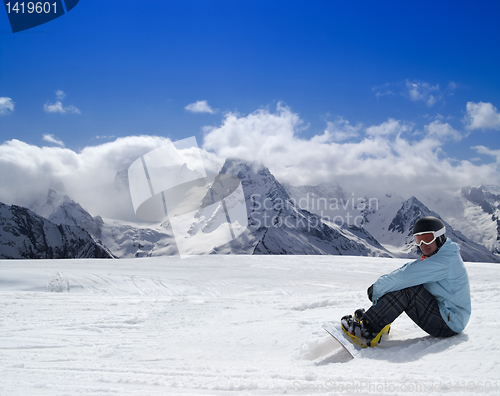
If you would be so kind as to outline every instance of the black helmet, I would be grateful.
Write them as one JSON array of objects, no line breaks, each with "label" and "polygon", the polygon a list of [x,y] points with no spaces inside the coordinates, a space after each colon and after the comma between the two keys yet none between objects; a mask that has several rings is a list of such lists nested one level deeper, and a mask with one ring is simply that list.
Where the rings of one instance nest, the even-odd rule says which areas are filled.
[{"label": "black helmet", "polygon": [[445,237],[446,228],[443,222],[439,219],[435,217],[431,216],[427,216],[419,219],[415,224],[413,231],[413,235],[421,233],[430,232],[434,232],[438,233],[436,240],[437,245],[438,249],[446,242],[446,235]]}]

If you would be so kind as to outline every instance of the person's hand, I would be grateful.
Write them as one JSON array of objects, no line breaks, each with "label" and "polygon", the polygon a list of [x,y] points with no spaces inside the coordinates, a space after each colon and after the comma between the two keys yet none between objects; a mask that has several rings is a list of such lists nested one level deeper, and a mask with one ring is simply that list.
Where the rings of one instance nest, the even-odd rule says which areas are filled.
[{"label": "person's hand", "polygon": [[370,301],[373,302],[372,298],[373,296],[373,283],[367,290],[367,294]]}]

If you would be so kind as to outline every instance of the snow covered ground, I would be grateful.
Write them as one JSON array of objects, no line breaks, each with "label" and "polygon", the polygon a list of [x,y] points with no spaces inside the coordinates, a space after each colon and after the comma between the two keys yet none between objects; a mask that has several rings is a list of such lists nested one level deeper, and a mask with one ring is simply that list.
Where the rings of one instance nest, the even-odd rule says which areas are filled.
[{"label": "snow covered ground", "polygon": [[474,312],[464,333],[451,339],[433,339],[422,332],[404,314],[393,324],[391,334],[377,348],[360,350],[355,360],[348,360],[344,352],[322,328],[323,323],[334,321],[360,307],[369,307],[364,291],[378,276],[402,265],[406,261],[398,259],[333,256],[205,256],[185,259],[174,257],[109,260],[74,260],[0,261],[0,395],[255,395],[310,394],[471,395],[500,393],[500,352],[498,302],[500,298],[500,265],[468,263]]}]

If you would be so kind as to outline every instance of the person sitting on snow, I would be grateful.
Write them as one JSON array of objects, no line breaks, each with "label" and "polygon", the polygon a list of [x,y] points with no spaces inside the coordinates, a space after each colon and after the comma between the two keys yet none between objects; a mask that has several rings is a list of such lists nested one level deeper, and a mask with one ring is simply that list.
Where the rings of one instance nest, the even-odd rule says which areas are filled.
[{"label": "person sitting on snow", "polygon": [[469,321],[471,310],[470,288],[467,272],[459,252],[459,246],[445,236],[445,226],[439,218],[429,216],[419,219],[414,226],[413,233],[416,243],[422,254],[421,258],[409,263],[390,273],[382,276],[367,290],[368,297],[373,304],[369,310],[359,309],[353,314],[342,317],[341,322],[344,332],[357,344],[362,347],[372,347],[378,344],[382,335],[388,332],[391,323],[404,311],[422,330],[435,337],[450,337],[462,332]]}]

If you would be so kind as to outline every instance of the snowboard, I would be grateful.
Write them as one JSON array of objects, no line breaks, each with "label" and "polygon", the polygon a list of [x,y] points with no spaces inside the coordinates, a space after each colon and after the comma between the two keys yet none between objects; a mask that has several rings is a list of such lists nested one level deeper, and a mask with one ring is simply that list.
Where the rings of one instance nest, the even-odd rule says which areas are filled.
[{"label": "snowboard", "polygon": [[339,329],[332,324],[328,324],[323,326],[324,329],[341,344],[344,349],[354,358],[360,348],[372,347],[377,346],[381,339],[383,335],[390,333],[390,324],[384,327],[378,335],[372,341],[373,345],[366,345],[362,340],[355,336],[350,334],[343,328]]},{"label": "snowboard", "polygon": [[333,324],[327,324],[323,326],[324,330],[332,336],[342,347],[349,355],[353,360],[358,353],[358,352],[351,340],[347,339],[343,331],[339,329]]}]

